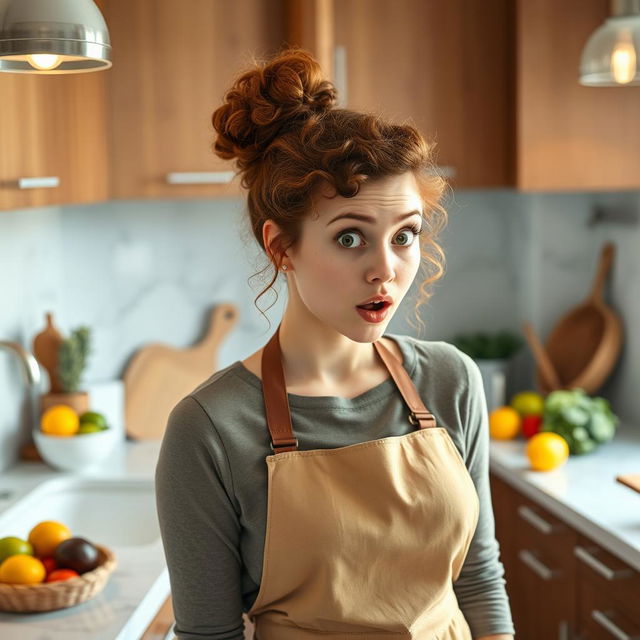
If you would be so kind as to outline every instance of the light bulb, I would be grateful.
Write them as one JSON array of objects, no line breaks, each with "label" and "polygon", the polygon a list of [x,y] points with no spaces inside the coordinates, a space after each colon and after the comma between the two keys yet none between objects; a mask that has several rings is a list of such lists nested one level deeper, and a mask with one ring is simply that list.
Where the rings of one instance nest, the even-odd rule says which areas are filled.
[{"label": "light bulb", "polygon": [[627,41],[617,43],[612,53],[611,60],[612,73],[616,82],[622,84],[626,84],[633,80],[636,72],[636,54],[633,42]]},{"label": "light bulb", "polygon": [[62,57],[54,54],[31,54],[26,56],[28,61],[34,68],[41,70],[51,70],[59,66],[62,61]]}]

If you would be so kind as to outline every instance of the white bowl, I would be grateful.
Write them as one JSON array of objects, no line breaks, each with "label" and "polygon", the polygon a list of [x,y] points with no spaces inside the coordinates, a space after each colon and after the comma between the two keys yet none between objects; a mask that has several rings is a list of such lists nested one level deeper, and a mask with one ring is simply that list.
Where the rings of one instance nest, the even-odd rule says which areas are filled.
[{"label": "white bowl", "polygon": [[101,461],[111,453],[118,439],[118,432],[112,428],[101,431],[71,436],[58,436],[48,435],[38,430],[33,430],[33,436],[36,447],[43,459],[54,468],[66,471],[79,471],[92,467]]}]

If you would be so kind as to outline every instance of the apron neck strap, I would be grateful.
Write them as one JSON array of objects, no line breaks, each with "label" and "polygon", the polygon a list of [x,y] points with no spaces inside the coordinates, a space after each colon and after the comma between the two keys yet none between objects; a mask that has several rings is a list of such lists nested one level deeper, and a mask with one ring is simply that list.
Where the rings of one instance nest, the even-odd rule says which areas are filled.
[{"label": "apron neck strap", "polygon": [[[294,437],[284,375],[279,338],[280,325],[263,349],[261,366],[263,394],[267,423],[272,443],[271,448],[276,453],[297,450],[299,441]],[[372,342],[409,408],[408,420],[411,424],[422,429],[436,427],[435,418],[423,403],[410,377],[402,364],[390,350],[378,341]]]}]

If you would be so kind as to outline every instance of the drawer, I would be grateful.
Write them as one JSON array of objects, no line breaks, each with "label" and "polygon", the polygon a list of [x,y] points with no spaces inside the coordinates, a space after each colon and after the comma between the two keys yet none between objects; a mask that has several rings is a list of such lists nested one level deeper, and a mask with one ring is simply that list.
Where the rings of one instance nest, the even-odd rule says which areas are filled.
[{"label": "drawer", "polygon": [[584,536],[580,535],[574,551],[574,555],[577,561],[578,582],[588,584],[599,593],[606,595],[616,606],[616,610],[640,628],[640,573],[620,559],[604,549]]},{"label": "drawer", "polygon": [[582,580],[578,586],[578,623],[580,640],[640,640],[640,626],[637,619],[637,602],[635,620],[630,617],[630,611],[625,607],[610,593],[588,580]]},{"label": "drawer", "polygon": [[544,556],[567,572],[573,572],[575,565],[573,550],[577,542],[577,534],[573,529],[533,501],[523,496],[519,496],[515,503],[516,555],[525,548]]}]

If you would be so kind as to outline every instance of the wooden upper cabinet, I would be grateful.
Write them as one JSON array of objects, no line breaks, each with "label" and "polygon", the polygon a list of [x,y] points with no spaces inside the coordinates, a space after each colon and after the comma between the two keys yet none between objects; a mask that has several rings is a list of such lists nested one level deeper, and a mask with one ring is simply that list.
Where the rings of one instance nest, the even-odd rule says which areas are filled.
[{"label": "wooden upper cabinet", "polygon": [[[203,197],[238,195],[241,191],[237,176],[230,184],[225,178],[236,166],[230,161],[221,161],[213,152],[214,130],[210,119],[238,72],[252,63],[252,56],[269,56],[282,45],[284,22],[282,0],[190,0],[184,3],[173,0],[110,0],[107,15],[113,50],[113,65],[110,85],[113,145],[112,166],[112,198],[142,198]],[[221,184],[206,183],[210,179],[223,180]]]},{"label": "wooden upper cabinet", "polygon": [[579,64],[582,50],[590,35],[610,14],[610,0],[518,0],[517,21],[517,186],[524,190],[599,190],[640,188],[640,87],[584,87],[578,83]]},{"label": "wooden upper cabinet", "polygon": [[88,73],[56,75],[33,75],[2,72],[0,76],[0,138],[2,142],[0,172],[0,209],[5,210],[41,206],[86,203],[107,200],[109,183],[108,170],[106,71]]},{"label": "wooden upper cabinet", "polygon": [[336,81],[348,108],[380,112],[395,121],[411,121],[428,141],[436,141],[436,163],[454,187],[508,186],[512,181],[511,143],[513,99],[511,47],[509,29],[512,13],[510,0],[357,0],[343,0],[334,2],[336,58]]}]

